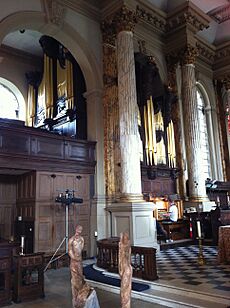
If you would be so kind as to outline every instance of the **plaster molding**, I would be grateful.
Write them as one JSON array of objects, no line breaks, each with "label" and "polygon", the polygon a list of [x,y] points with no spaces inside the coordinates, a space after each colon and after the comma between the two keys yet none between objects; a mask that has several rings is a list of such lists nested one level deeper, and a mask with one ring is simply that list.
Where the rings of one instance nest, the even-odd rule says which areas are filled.
[{"label": "plaster molding", "polygon": [[62,4],[57,1],[53,0],[43,0],[43,4],[44,10],[46,17],[47,22],[49,22],[55,25],[56,26],[60,27],[63,25],[66,9],[63,4],[62,2]]},{"label": "plaster molding", "polygon": [[154,9],[146,9],[145,7],[137,5],[136,12],[138,20],[139,21],[143,22],[146,24],[150,26],[156,30],[162,33],[163,32],[165,32],[166,28],[166,14],[165,16]]},{"label": "plaster molding", "polygon": [[181,28],[182,27],[186,26],[187,27],[195,33],[204,29],[208,28],[211,20],[211,18],[205,14],[196,6],[190,1],[186,1],[184,4],[178,7],[172,12],[168,14],[167,23],[167,32],[169,33],[174,32]]},{"label": "plaster molding", "polygon": [[[101,17],[100,8],[94,6],[89,3],[89,1],[75,0],[57,0],[55,1],[59,3],[58,4],[73,10],[74,11],[83,15],[96,21],[100,21]],[[47,0],[42,0],[45,1]]]},{"label": "plaster molding", "polygon": [[196,46],[198,50],[199,54],[199,57],[205,62],[211,65],[214,63],[215,57],[215,53],[216,49],[215,47],[211,45],[207,45],[205,42],[198,39],[197,38],[197,42]]},{"label": "plaster molding", "polygon": [[0,47],[0,54],[4,60],[4,56],[18,58],[20,58],[20,61],[24,62],[22,63],[30,64],[34,66],[41,66],[43,62],[43,59],[30,54],[24,51],[13,48],[2,44]]},{"label": "plaster molding", "polygon": [[220,24],[230,19],[230,3],[218,7],[208,12],[207,14],[215,20],[216,22]]},{"label": "plaster molding", "polygon": [[227,43],[220,45],[216,50],[215,59],[213,67],[214,71],[214,76],[215,74],[216,79],[221,79],[224,74],[227,72],[225,71],[230,71],[230,42],[227,42]]}]

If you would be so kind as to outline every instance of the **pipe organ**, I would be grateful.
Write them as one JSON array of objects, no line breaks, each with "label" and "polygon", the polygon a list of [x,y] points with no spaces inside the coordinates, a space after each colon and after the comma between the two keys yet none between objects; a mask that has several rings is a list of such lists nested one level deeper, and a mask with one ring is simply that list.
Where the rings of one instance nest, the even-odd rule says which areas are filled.
[{"label": "pipe organ", "polygon": [[[143,193],[152,193],[156,196],[176,194],[176,185],[175,180],[177,172],[175,143],[174,132],[174,125],[172,120],[171,111],[172,104],[176,101],[176,98],[169,88],[164,85],[161,80],[157,66],[153,57],[147,55],[142,53],[136,53],[135,56],[137,93],[137,98],[141,121],[139,126],[139,130],[143,145],[144,159],[142,163],[142,179]],[[160,185],[155,185],[157,180]],[[153,185],[152,180],[156,180]],[[161,188],[163,184],[164,189]]]},{"label": "pipe organ", "polygon": [[61,44],[53,38],[46,36],[42,36],[39,41],[43,51],[43,67],[41,72],[28,72],[26,76],[28,83],[28,92],[27,125],[38,128],[42,128],[62,135],[73,136],[79,139],[86,139],[87,133],[86,129],[87,125],[86,120],[86,102],[83,94],[86,90],[84,78],[79,65],[67,49]]}]

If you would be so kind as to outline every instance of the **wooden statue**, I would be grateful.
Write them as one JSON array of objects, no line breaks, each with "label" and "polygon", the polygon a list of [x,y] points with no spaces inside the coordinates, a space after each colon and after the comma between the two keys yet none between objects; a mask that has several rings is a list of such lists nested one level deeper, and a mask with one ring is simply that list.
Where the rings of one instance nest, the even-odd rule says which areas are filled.
[{"label": "wooden statue", "polygon": [[73,308],[83,308],[85,305],[87,299],[91,291],[91,289],[89,285],[85,282],[83,274],[82,256],[82,252],[84,245],[84,239],[81,235],[83,227],[79,225],[76,228],[76,230],[75,235],[70,238],[68,244],[68,253],[70,257],[71,284],[72,292],[72,300]]},{"label": "wooden statue", "polygon": [[131,305],[131,296],[132,276],[131,255],[131,249],[129,237],[127,233],[121,233],[120,235],[119,250],[119,274],[121,278],[120,297],[121,295],[121,307],[124,308],[129,308]]}]

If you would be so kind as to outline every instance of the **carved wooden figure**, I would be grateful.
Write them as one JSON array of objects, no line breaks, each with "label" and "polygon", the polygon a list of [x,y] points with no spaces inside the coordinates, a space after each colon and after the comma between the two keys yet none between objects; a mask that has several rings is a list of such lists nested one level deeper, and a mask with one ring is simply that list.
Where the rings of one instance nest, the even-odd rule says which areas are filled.
[{"label": "carved wooden figure", "polygon": [[82,256],[82,252],[84,245],[84,239],[81,235],[83,227],[79,225],[76,228],[76,230],[75,235],[70,238],[68,244],[68,253],[70,257],[71,284],[72,292],[72,300],[73,308],[83,308],[85,305],[87,299],[91,291],[91,289],[89,285],[85,282],[83,274]]},{"label": "carved wooden figure", "polygon": [[131,296],[132,276],[131,255],[131,249],[130,242],[128,234],[124,232],[120,234],[119,251],[119,274],[121,278],[120,296],[121,298],[121,307],[124,308],[129,308],[131,305]]}]

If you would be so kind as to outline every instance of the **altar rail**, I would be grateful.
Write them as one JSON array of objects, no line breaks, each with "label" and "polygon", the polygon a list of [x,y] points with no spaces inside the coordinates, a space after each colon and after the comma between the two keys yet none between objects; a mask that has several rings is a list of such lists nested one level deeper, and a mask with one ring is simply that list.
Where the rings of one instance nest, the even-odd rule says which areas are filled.
[{"label": "altar rail", "polygon": [[[133,270],[133,276],[139,278],[146,280],[152,281],[158,279],[157,273],[156,262],[156,249],[152,248],[143,247],[131,246],[131,263]],[[113,238],[104,239],[97,241],[98,256],[97,254],[97,266],[101,268],[105,269],[110,272],[118,273],[118,266],[119,240],[118,236]]]}]

